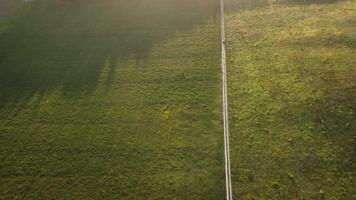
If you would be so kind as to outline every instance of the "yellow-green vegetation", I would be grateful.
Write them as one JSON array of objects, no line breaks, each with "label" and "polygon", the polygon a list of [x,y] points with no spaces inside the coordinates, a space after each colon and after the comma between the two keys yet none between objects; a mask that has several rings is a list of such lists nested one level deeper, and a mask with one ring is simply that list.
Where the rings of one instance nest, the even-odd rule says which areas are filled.
[{"label": "yellow-green vegetation", "polygon": [[220,33],[217,16],[219,3],[214,0],[149,0],[35,0],[20,5],[6,21],[7,25],[0,34],[0,199],[118,199],[122,200],[175,199],[190,199],[215,200],[224,198],[224,177],[220,93]]},{"label": "yellow-green vegetation", "polygon": [[336,3],[303,5],[272,4],[260,9],[242,11],[228,14],[227,18],[228,74],[231,135],[232,168],[235,199],[275,200],[280,199],[316,199],[349,200],[355,198],[355,157],[356,137],[355,133],[356,69],[356,1],[341,1]]}]

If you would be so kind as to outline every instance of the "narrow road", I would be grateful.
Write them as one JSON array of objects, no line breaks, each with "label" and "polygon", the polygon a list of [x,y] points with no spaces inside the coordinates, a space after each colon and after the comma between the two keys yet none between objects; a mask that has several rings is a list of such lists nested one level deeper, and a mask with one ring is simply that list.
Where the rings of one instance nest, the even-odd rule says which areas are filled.
[{"label": "narrow road", "polygon": [[224,11],[224,0],[220,0],[221,14],[221,40],[222,60],[221,64],[222,70],[222,86],[223,114],[224,144],[225,164],[225,168],[226,190],[226,199],[228,200],[232,200],[232,190],[231,179],[230,160],[229,139],[229,135],[228,114],[228,109],[227,88],[227,80],[226,59],[226,55],[225,36],[225,32]]}]

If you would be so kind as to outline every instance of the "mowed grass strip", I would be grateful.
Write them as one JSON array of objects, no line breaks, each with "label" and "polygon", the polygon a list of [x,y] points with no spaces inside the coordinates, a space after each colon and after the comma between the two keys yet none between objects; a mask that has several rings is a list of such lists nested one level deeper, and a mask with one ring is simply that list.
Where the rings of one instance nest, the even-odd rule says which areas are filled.
[{"label": "mowed grass strip", "polygon": [[129,1],[39,1],[25,4],[26,9],[13,13],[13,21],[0,34],[0,199],[177,199],[224,199],[224,179],[220,92],[220,51],[219,28],[217,16],[219,2],[211,1]]},{"label": "mowed grass strip", "polygon": [[290,5],[272,4],[262,9],[246,10],[230,14],[226,17],[227,23],[228,69],[231,136],[231,158],[235,199],[331,199],[346,200],[355,198],[355,94],[355,70],[356,40],[355,33],[356,6],[355,1],[342,1],[337,3],[306,5]]}]

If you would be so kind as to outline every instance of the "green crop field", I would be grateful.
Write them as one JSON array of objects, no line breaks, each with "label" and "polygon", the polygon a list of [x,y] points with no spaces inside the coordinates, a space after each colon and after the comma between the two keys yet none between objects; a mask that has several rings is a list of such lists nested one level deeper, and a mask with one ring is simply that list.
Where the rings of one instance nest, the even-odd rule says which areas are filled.
[{"label": "green crop field", "polygon": [[219,2],[212,0],[129,0],[35,0],[27,2],[10,0],[1,0],[0,6],[0,111],[0,199],[146,199],[223,199],[224,193],[223,140],[221,129],[220,78],[220,49]]},{"label": "green crop field", "polygon": [[235,199],[258,200],[350,200],[356,198],[355,182],[356,160],[356,128],[355,124],[356,86],[356,1],[344,1],[322,4],[280,4],[276,1],[261,8],[229,12],[226,17],[227,44],[230,115],[230,133],[232,172]]}]

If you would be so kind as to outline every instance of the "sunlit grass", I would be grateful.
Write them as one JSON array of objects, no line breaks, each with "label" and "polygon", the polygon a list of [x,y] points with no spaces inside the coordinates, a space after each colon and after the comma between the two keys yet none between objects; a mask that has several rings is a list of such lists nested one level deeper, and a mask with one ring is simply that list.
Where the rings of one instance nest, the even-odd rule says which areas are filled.
[{"label": "sunlit grass", "polygon": [[227,28],[228,62],[231,135],[232,168],[235,199],[352,199],[355,191],[353,184],[354,180],[355,114],[355,38],[351,36],[355,29],[356,5],[353,0],[332,4],[304,5],[271,5],[261,9],[243,11],[227,16]]}]

